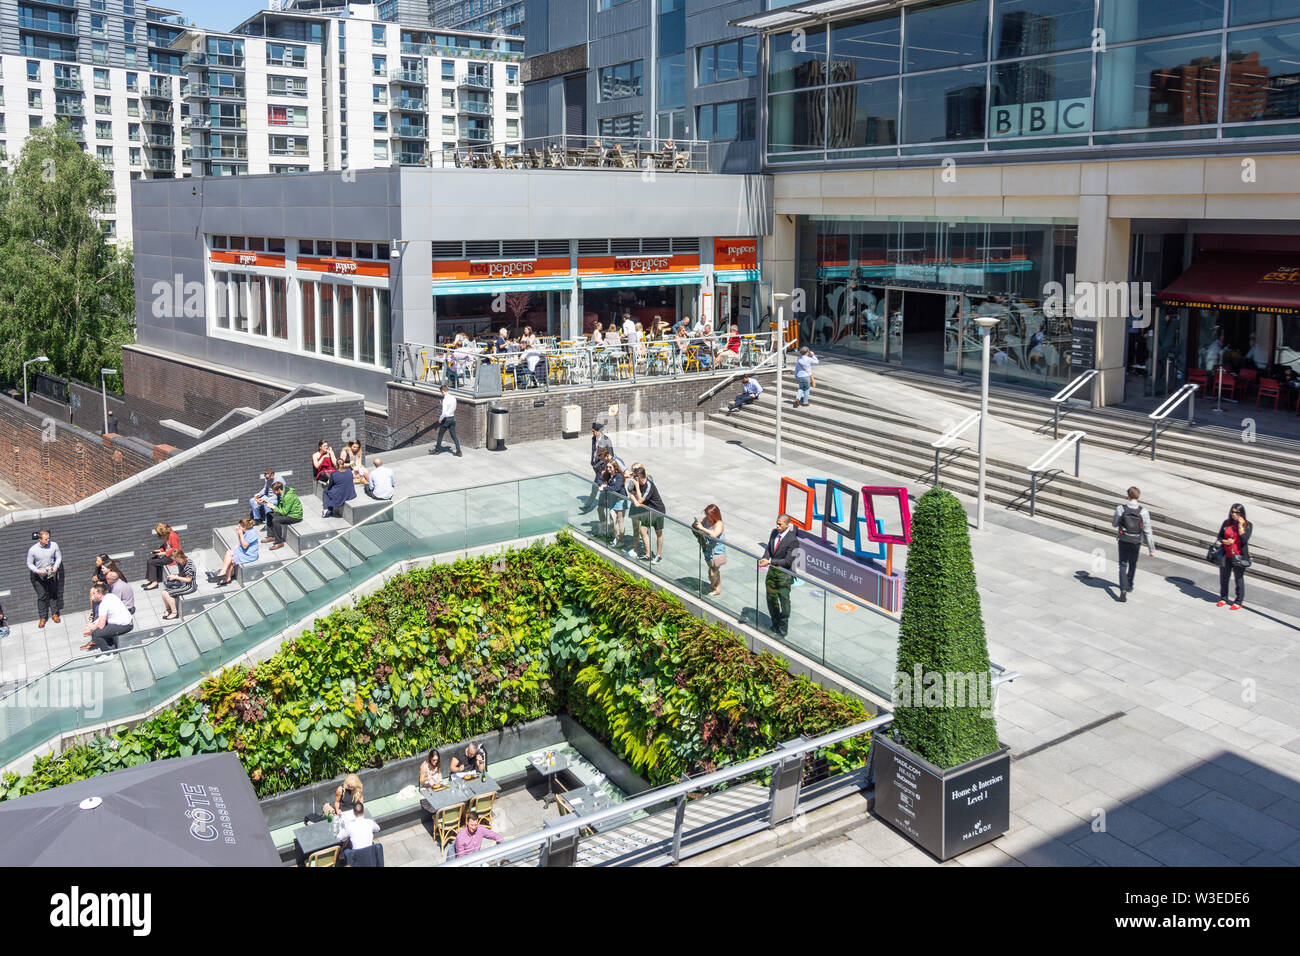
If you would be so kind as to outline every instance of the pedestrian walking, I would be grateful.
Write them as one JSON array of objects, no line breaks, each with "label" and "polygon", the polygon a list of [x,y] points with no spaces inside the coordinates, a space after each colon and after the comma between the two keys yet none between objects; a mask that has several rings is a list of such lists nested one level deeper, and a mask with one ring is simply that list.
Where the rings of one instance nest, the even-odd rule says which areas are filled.
[{"label": "pedestrian walking", "polygon": [[[643,466],[638,465],[633,468],[631,482],[627,485],[629,497],[635,507],[634,518],[639,516],[636,528],[644,548],[644,560],[657,564],[662,562],[665,507],[657,487]],[[650,531],[653,527],[656,534],[656,548],[652,553],[650,541]],[[637,556],[635,541],[633,547],[626,553],[634,560]]]},{"label": "pedestrian walking", "polygon": [[801,348],[795,363],[795,377],[798,388],[795,403],[796,407],[807,407],[810,403],[810,396],[813,383],[812,367],[820,363],[815,354],[808,346]]},{"label": "pedestrian walking", "polygon": [[726,563],[725,544],[725,529],[720,510],[716,504],[709,504],[705,509],[703,518],[695,521],[692,526],[698,537],[707,569],[708,578],[711,588],[707,596],[719,596],[721,592],[721,567]]},{"label": "pedestrian walking", "polygon": [[621,541],[624,531],[624,518],[629,503],[625,495],[625,464],[607,449],[601,449],[601,453],[604,470],[600,479],[599,519],[601,536],[616,547]]},{"label": "pedestrian walking", "polygon": [[1229,584],[1230,577],[1235,579],[1235,597],[1229,610],[1240,610],[1244,604],[1244,575],[1251,562],[1248,543],[1253,529],[1252,523],[1247,520],[1245,507],[1238,503],[1232,505],[1228,517],[1220,527],[1216,545],[1222,549],[1219,561],[1219,576],[1220,582],[1218,608],[1228,604]]},{"label": "pedestrian walking", "polygon": [[775,529],[771,533],[758,566],[767,569],[765,580],[765,594],[773,631],[781,637],[787,636],[791,608],[790,593],[793,579],[790,572],[793,566],[797,542],[792,526],[792,518],[786,513],[777,518]]},{"label": "pedestrian walking", "polygon": [[39,619],[38,627],[44,628],[48,618],[52,617],[54,623],[60,623],[63,601],[64,572],[61,552],[57,543],[52,541],[49,530],[42,529],[37,532],[37,541],[28,550],[26,563],[36,596]]},{"label": "pedestrian walking", "polygon": [[439,429],[434,449],[431,449],[430,454],[439,454],[444,450],[442,444],[444,434],[449,432],[454,443],[456,457],[462,457],[461,447],[456,432],[455,412],[457,405],[457,400],[445,384],[440,387],[442,402],[439,420]]},{"label": "pedestrian walking", "polygon": [[585,514],[590,512],[596,506],[600,496],[600,489],[604,468],[601,452],[606,449],[613,456],[613,449],[612,442],[604,432],[604,425],[598,421],[594,421],[591,426],[591,453],[590,462],[594,477],[590,493],[581,508],[581,513]]},{"label": "pedestrian walking", "polygon": [[1140,490],[1135,486],[1128,489],[1126,502],[1116,506],[1112,519],[1112,525],[1117,531],[1120,601],[1125,603],[1128,593],[1134,589],[1134,577],[1143,541],[1146,543],[1150,556],[1154,556],[1154,542],[1149,512],[1139,504]]}]

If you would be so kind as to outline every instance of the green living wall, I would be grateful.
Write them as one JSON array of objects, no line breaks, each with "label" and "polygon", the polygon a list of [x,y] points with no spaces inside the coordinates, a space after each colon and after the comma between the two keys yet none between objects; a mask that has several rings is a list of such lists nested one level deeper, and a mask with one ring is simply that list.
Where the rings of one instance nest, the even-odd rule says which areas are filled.
[{"label": "green living wall", "polygon": [[[569,712],[654,784],[757,756],[800,734],[817,735],[870,717],[861,702],[822,689],[806,678],[791,675],[777,657],[753,654],[730,632],[695,618],[680,602],[612,566],[564,535],[556,543],[414,571],[392,578],[381,590],[329,615],[256,667],[233,666],[209,677],[195,693],[139,725],[38,760],[29,774],[4,777],[2,798],[12,798],[146,761],[224,750],[237,751],[260,796],[268,796],[547,715]],[[862,764],[870,741],[860,737],[825,754],[834,769]]]}]

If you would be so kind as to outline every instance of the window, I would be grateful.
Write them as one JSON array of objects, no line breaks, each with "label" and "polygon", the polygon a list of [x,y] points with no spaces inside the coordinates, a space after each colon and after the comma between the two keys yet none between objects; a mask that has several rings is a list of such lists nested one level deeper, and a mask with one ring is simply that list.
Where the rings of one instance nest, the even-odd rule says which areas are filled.
[{"label": "window", "polygon": [[137,48],[134,46],[124,46],[124,66],[133,67],[137,65]]},{"label": "window", "polygon": [[508,119],[506,122],[506,137],[510,139],[516,139],[520,137],[519,126],[519,121],[516,119]]},{"label": "window", "polygon": [[383,55],[372,55],[372,76],[387,76],[387,58]]},{"label": "window", "polygon": [[455,62],[452,60],[441,60],[441,75],[444,80],[455,80]]},{"label": "window", "polygon": [[[322,282],[318,286],[318,297],[320,352],[324,355],[333,356],[335,339],[334,312],[334,285]],[[328,247],[323,253],[318,247],[317,255],[329,255]]]},{"label": "window", "polygon": [[1091,86],[1092,58],[1090,54],[1083,53],[998,64],[994,67],[988,133],[990,138],[1039,135],[1055,135],[1089,132],[1092,120]]},{"label": "window", "polygon": [[769,90],[776,92],[821,85],[825,82],[826,28],[809,28],[799,44],[790,33],[774,33],[769,40]]},{"label": "window", "polygon": [[773,153],[796,151],[823,147],[825,140],[822,118],[825,114],[826,92],[824,88],[814,90],[786,93],[769,97],[768,112],[769,121],[768,136],[768,150]]},{"label": "window", "polygon": [[140,134],[141,128],[139,124],[129,123],[128,126],[128,140],[131,142],[140,142]]},{"label": "window", "polygon": [[111,165],[113,162],[113,150],[111,146],[98,145],[96,149],[97,158],[100,162]]},{"label": "window", "polygon": [[372,24],[372,44],[376,46],[386,46],[386,27],[381,24]]},{"label": "window", "polygon": [[128,116],[139,117],[140,113],[140,101],[137,99],[128,99],[127,104],[127,110]]},{"label": "window", "polygon": [[354,312],[353,287],[349,285],[336,286],[338,297],[338,357],[349,361],[354,360],[355,355]]},{"label": "window", "polygon": [[757,75],[757,37],[749,37],[697,48],[697,84],[704,85]]},{"label": "window", "polygon": [[373,159],[377,161],[388,161],[388,145],[386,140],[373,140]]},{"label": "window", "polygon": [[1176,4],[1141,2],[1137,0],[1102,0],[1098,24],[1105,32],[1107,45],[1136,40],[1196,32],[1220,28],[1224,18],[1224,0],[1183,0]]},{"label": "window", "polygon": [[42,118],[39,116],[29,116],[29,130],[36,130],[42,128]]},{"label": "window", "polygon": [[109,89],[109,78],[107,69],[93,68],[93,84],[96,89]]},{"label": "window", "polygon": [[91,36],[102,38],[106,37],[106,17],[92,13],[91,18]]},{"label": "window", "polygon": [[90,9],[93,10],[104,11],[106,8],[106,0],[90,0]]},{"label": "window", "polygon": [[280,43],[267,43],[267,64],[301,68],[306,67],[306,47],[291,45]]},{"label": "window", "polygon": [[42,108],[42,96],[40,90],[32,89],[28,89],[28,108],[38,110]]},{"label": "window", "polygon": [[985,67],[961,69],[904,78],[903,83],[902,119],[904,143],[929,143],[981,138],[985,128]]},{"label": "window", "polygon": [[[604,101],[613,100],[642,94],[643,59],[599,69],[599,100]],[[518,94],[508,94],[513,97]]]},{"label": "window", "polygon": [[685,55],[681,53],[670,56],[661,57],[658,62],[658,106],[665,108],[681,107],[685,105]]},{"label": "window", "polygon": [[506,94],[506,107],[507,111],[516,112],[519,110],[519,94],[511,92]]},{"label": "window", "polygon": [[138,92],[138,73],[128,72],[126,75],[126,87],[128,92]]},{"label": "window", "polygon": [[1295,0],[1231,0],[1230,24],[1234,26],[1244,24],[1291,18],[1300,15],[1300,9]]},{"label": "window", "polygon": [[372,114],[373,118],[373,129],[377,131],[386,131],[388,127],[387,124],[387,113],[376,112]]},{"label": "window", "polygon": [[135,43],[135,21],[131,20],[123,20],[123,29],[124,41],[128,43]]},{"label": "window", "polygon": [[700,107],[698,113],[697,138],[717,141],[740,140],[752,140],[755,136],[755,103],[751,99],[726,103],[705,105]]},{"label": "window", "polygon": [[213,317],[215,327],[221,329],[230,329],[229,293],[230,289],[230,274],[226,272],[213,272]]},{"label": "window", "polygon": [[904,67],[907,72],[923,71],[984,61],[987,57],[988,37],[988,0],[959,0],[959,2],[912,10],[907,15]]},{"label": "window", "polygon": [[96,95],[94,99],[95,101],[94,106],[96,114],[111,114],[111,104],[110,97]]},{"label": "window", "polygon": [[518,85],[519,81],[519,70],[517,65],[505,65],[506,83],[509,85]]},{"label": "window", "polygon": [[842,21],[831,24],[829,43],[830,49],[829,82],[834,83],[898,74],[900,67],[901,27],[899,15],[879,19]]},{"label": "window", "polygon": [[[1225,123],[1248,122],[1300,118],[1300,78],[1295,69],[1295,64],[1300,61],[1300,25],[1290,25],[1240,31],[1229,33],[1229,80],[1223,118]],[[1257,129],[1233,130],[1233,135],[1266,135],[1278,131],[1266,126]]]},{"label": "window", "polygon": [[106,42],[92,41],[92,62],[97,63],[104,64],[108,63],[108,46]]},{"label": "window", "polygon": [[136,166],[142,165],[141,158],[141,149],[137,147],[133,147],[129,149],[129,165]]},{"label": "window", "polygon": [[301,320],[302,346],[305,351],[313,352],[317,351],[315,303],[316,283],[311,281],[299,280],[299,287],[301,306]]},{"label": "window", "polygon": [[288,335],[286,292],[286,282],[284,278],[272,276],[267,278],[267,288],[269,304],[269,321],[271,337],[287,341]]},{"label": "window", "polygon": [[308,95],[306,78],[285,76],[269,75],[268,80],[268,94],[276,95],[304,97]]},{"label": "window", "polygon": [[295,107],[268,105],[268,125],[275,126],[290,126],[304,128],[308,125],[307,112],[307,107]]},{"label": "window", "polygon": [[1098,130],[1114,130],[1206,124],[1217,122],[1220,51],[1220,37],[1215,35],[1199,39],[1167,41],[1130,47],[1112,47],[1097,56],[1097,84],[1096,125]]},{"label": "window", "polygon": [[285,156],[308,157],[308,142],[307,137],[299,136],[283,136],[271,135],[269,139],[269,155],[281,157]]},{"label": "window", "polygon": [[112,124],[108,121],[96,121],[95,125],[96,135],[96,139],[112,139]]},{"label": "window", "polygon": [[40,78],[40,66],[39,61],[33,60],[27,60],[26,65],[27,79],[31,82],[39,82]]},{"label": "window", "polygon": [[1095,0],[995,0],[995,26],[993,53],[995,59],[1030,56],[1063,50],[1087,48],[1092,44]]},{"label": "window", "polygon": [[368,364],[375,364],[375,335],[376,331],[375,290],[363,287],[355,288],[358,325],[358,361]]},{"label": "window", "polygon": [[372,103],[377,104],[386,104],[388,101],[387,87],[384,85],[372,85]]},{"label": "window", "polygon": [[441,107],[444,109],[450,109],[454,108],[454,91],[449,89],[444,89],[441,93]]}]

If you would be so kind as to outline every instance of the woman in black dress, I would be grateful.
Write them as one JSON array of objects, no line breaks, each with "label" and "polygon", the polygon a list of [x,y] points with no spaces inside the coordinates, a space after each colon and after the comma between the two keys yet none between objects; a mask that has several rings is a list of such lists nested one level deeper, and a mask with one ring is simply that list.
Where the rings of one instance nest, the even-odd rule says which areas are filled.
[{"label": "woman in black dress", "polygon": [[1224,549],[1220,561],[1220,598],[1216,605],[1222,607],[1228,604],[1229,580],[1235,577],[1235,599],[1230,606],[1231,610],[1240,610],[1244,603],[1244,581],[1245,569],[1250,566],[1249,542],[1253,528],[1252,523],[1247,520],[1244,505],[1233,503],[1228,517],[1220,527],[1216,544]]}]

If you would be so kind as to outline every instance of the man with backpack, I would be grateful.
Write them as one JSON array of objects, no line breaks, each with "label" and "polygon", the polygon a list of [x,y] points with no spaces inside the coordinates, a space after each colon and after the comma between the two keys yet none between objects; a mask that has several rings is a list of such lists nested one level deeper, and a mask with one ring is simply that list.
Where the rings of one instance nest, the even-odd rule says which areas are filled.
[{"label": "man with backpack", "polygon": [[1127,492],[1128,499],[1125,503],[1117,505],[1112,520],[1112,526],[1117,529],[1119,572],[1120,602],[1127,601],[1127,593],[1134,589],[1134,576],[1140,553],[1141,545],[1145,539],[1150,556],[1154,556],[1154,542],[1149,512],[1139,504],[1140,490],[1136,487],[1130,487]]}]

